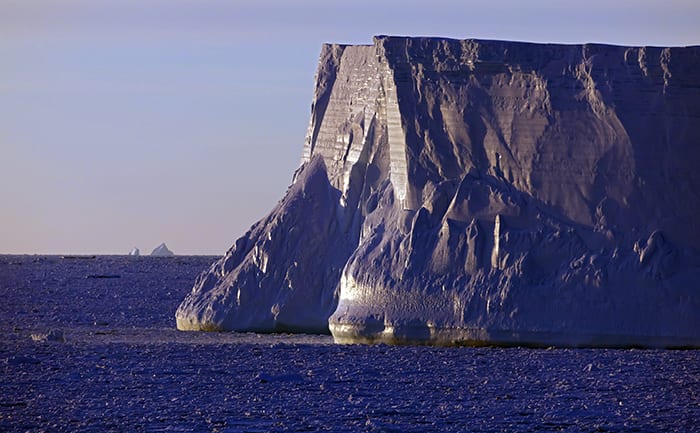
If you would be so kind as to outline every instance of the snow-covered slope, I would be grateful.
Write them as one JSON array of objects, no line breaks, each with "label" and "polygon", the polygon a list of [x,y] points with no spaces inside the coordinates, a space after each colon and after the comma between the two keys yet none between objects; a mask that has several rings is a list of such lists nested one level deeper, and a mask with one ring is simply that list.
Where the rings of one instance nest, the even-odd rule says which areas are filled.
[{"label": "snow-covered slope", "polygon": [[493,41],[379,37],[369,46],[325,45],[322,50],[309,129],[299,170],[285,198],[232,247],[228,254],[200,277],[176,314],[178,329],[331,331],[338,342],[364,341],[595,346],[700,346],[700,228],[697,217],[700,213],[700,53],[700,47],[672,48],[624,47],[597,45],[548,45]]}]

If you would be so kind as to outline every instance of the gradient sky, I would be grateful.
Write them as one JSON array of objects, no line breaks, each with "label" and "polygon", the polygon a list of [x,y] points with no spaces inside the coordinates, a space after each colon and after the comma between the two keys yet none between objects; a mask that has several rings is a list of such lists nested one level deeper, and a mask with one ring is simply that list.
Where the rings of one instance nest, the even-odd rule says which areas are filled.
[{"label": "gradient sky", "polygon": [[298,164],[308,122],[318,55],[323,42],[370,43],[374,34],[439,36],[569,43],[598,42],[631,45],[700,45],[700,3],[696,1],[477,1],[342,1],[86,0],[1,0],[0,5],[0,253],[61,254],[125,254],[136,245],[146,254],[162,241],[178,254],[221,254],[281,198]]}]

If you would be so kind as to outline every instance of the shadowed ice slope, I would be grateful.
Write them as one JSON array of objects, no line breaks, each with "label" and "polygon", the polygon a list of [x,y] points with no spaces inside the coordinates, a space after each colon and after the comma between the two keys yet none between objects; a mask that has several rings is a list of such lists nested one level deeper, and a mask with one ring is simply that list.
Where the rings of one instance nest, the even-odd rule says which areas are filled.
[{"label": "shadowed ice slope", "polygon": [[324,45],[321,55],[310,124],[300,168],[285,198],[198,281],[177,312],[178,329],[331,331],[337,341],[430,342],[440,344],[512,344],[590,346],[700,346],[700,229],[697,216],[700,212],[700,53],[700,48],[638,48],[595,45],[548,45],[490,41],[379,37],[369,46]]}]

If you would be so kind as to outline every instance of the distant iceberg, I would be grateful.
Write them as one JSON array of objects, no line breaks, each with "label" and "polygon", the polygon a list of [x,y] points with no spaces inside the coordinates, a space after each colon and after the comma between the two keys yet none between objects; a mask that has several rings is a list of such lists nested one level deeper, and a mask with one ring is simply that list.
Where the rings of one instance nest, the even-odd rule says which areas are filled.
[{"label": "distant iceberg", "polygon": [[153,256],[172,256],[175,254],[170,250],[169,250],[165,243],[162,243],[156,247],[151,253],[150,255]]},{"label": "distant iceberg", "polygon": [[140,256],[140,252],[139,248],[135,247],[129,252],[128,256]]}]

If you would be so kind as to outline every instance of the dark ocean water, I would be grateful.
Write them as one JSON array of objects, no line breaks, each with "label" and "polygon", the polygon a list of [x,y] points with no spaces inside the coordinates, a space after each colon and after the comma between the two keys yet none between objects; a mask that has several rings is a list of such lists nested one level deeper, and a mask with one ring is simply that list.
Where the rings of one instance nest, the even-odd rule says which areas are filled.
[{"label": "dark ocean water", "polygon": [[42,256],[0,256],[0,431],[126,431],[197,431],[230,432],[302,431],[489,432],[691,432],[700,431],[700,351],[462,348],[444,348],[413,346],[337,346],[330,337],[220,333],[185,333],[174,330],[174,313],[180,301],[190,289],[195,277],[215,259],[211,257],[136,258],[124,257],[67,258]]}]

